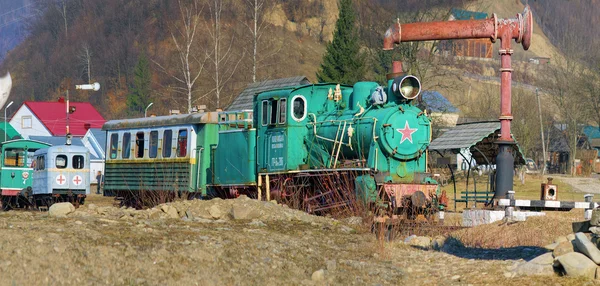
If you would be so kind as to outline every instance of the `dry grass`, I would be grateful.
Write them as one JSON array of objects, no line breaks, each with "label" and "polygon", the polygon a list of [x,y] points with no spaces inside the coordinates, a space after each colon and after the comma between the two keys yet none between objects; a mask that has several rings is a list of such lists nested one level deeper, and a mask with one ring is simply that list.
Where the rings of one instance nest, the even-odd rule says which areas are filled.
[{"label": "dry grass", "polygon": [[571,223],[583,220],[583,210],[576,209],[569,212],[562,212],[546,211],[546,217],[530,217],[526,221],[507,224],[500,222],[461,230],[453,233],[451,236],[459,240],[467,247],[488,248],[494,249],[521,246],[536,246],[540,247],[554,242],[556,237],[570,234],[572,231]]}]

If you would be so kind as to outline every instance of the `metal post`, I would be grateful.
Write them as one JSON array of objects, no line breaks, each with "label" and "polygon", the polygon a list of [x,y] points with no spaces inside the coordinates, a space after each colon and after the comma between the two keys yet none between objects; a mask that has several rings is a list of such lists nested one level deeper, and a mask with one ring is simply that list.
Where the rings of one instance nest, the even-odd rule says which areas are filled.
[{"label": "metal post", "polygon": [[515,192],[511,190],[507,192],[506,198],[510,200],[510,205],[506,207],[505,212],[505,220],[506,220],[510,221],[513,217],[514,213],[514,207],[512,206],[514,201],[514,196]]},{"label": "metal post", "polygon": [[261,191],[262,183],[262,175],[259,174],[258,176],[257,185],[257,198],[260,202],[262,199],[262,189]]},{"label": "metal post", "polygon": [[540,130],[542,142],[543,160],[543,165],[541,174],[544,176],[546,167],[546,155],[545,146],[544,141],[545,143],[544,137],[543,126],[542,115],[540,99],[539,94],[539,88],[536,88],[536,95],[538,104],[538,108],[540,121]]},{"label": "metal post", "polygon": [[584,201],[590,204],[590,206],[589,207],[585,209],[584,216],[584,220],[590,220],[592,216],[593,208],[591,205],[591,204],[593,200],[593,194],[588,194],[584,195]]},{"label": "metal post", "polygon": [[70,132],[69,131],[69,91],[67,88],[66,93],[66,134],[67,136]]},{"label": "metal post", "polygon": [[153,104],[153,102],[151,102],[145,109],[144,113],[144,117],[147,117],[147,111]]},{"label": "metal post", "polygon": [[266,174],[265,177],[265,183],[266,189],[265,187],[266,199],[268,201],[270,201],[270,183],[269,174]]},{"label": "metal post", "polygon": [[8,107],[9,107],[15,102],[13,101],[12,101],[5,107],[4,112],[4,119],[5,117],[4,130],[5,136],[4,141],[7,141],[7,111]]}]

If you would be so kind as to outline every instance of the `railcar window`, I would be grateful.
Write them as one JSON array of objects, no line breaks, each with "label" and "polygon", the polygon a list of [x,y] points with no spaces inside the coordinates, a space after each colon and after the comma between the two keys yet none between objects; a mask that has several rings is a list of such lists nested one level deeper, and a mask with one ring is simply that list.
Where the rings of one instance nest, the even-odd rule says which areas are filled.
[{"label": "railcar window", "polygon": [[149,153],[149,157],[151,158],[155,158],[157,157],[158,141],[158,131],[152,131],[150,132]]},{"label": "railcar window", "polygon": [[26,166],[32,167],[33,169],[35,160],[34,154],[37,149],[28,149],[26,153],[27,153],[26,156],[27,161]]},{"label": "railcar window", "polygon": [[279,111],[278,122],[280,124],[285,124],[286,120],[287,112],[286,114],[287,100],[285,99],[280,99],[279,102],[279,108],[278,113]]},{"label": "railcar window", "polygon": [[45,170],[45,156],[40,156],[36,158],[36,167],[35,165],[36,170]]},{"label": "railcar window", "polygon": [[187,145],[188,133],[186,129],[181,129],[178,134],[177,151],[177,156],[180,157],[185,157],[187,154]]},{"label": "railcar window", "polygon": [[143,158],[144,156],[144,132],[138,132],[136,135],[136,158]]},{"label": "railcar window", "polygon": [[163,134],[163,141],[162,156],[163,158],[167,158],[171,157],[172,139],[172,130],[165,130]]},{"label": "railcar window", "polygon": [[80,155],[75,155],[73,156],[73,160],[72,167],[75,169],[83,169],[84,165],[84,156]]},{"label": "railcar window", "polygon": [[117,133],[113,133],[112,135],[111,133],[110,150],[110,157],[111,159],[115,159],[117,158],[118,140],[118,135]]},{"label": "railcar window", "polygon": [[4,166],[13,167],[24,167],[25,165],[25,150],[20,148],[7,148],[4,152]]},{"label": "railcar window", "polygon": [[125,132],[123,135],[122,142],[122,158],[125,159],[129,159],[130,157],[130,152],[131,146],[130,148],[131,140],[131,135],[129,132]]},{"label": "railcar window", "polygon": [[262,124],[263,126],[267,125],[268,121],[268,112],[269,102],[265,100],[262,103]]},{"label": "railcar window", "polygon": [[66,155],[57,155],[56,160],[55,158],[56,166],[56,167],[61,169],[66,168],[67,164],[68,164],[68,160]]},{"label": "railcar window", "polygon": [[305,98],[301,96],[296,96],[293,100],[292,111],[292,115],[295,120],[300,121],[304,119],[306,115],[306,105]]}]

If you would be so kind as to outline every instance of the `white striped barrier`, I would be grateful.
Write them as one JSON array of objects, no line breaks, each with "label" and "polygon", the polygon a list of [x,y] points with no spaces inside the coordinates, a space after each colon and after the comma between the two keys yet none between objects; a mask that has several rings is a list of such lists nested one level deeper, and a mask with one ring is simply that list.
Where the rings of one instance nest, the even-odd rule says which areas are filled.
[{"label": "white striped barrier", "polygon": [[507,198],[498,200],[498,206],[506,207],[505,210],[505,219],[510,220],[513,216],[514,207],[523,207],[544,208],[567,209],[585,209],[584,216],[584,220],[590,220],[592,215],[592,211],[600,206],[598,203],[592,201],[593,199],[593,194],[588,194],[584,195],[585,202],[557,201],[535,200],[518,200],[514,199],[515,191],[508,191]]}]

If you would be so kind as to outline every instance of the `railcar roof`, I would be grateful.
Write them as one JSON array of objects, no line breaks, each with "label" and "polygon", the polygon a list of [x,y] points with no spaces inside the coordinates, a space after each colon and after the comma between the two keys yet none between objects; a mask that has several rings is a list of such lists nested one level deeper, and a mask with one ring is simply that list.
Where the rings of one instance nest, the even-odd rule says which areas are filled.
[{"label": "railcar roof", "polygon": [[139,128],[144,128],[166,126],[172,126],[189,124],[208,123],[218,123],[218,112],[206,112],[202,113],[198,113],[151,117],[116,120],[111,120],[105,123],[102,128],[103,131]]},{"label": "railcar roof", "polygon": [[36,156],[38,154],[43,154],[50,153],[48,154],[63,153],[74,153],[72,152],[81,153],[85,153],[89,152],[87,148],[82,146],[66,145],[56,145],[48,148],[41,149],[35,152]]},{"label": "railcar roof", "polygon": [[36,140],[26,139],[14,139],[16,140],[11,140],[2,142],[1,141],[0,146],[20,146],[29,143],[34,143],[43,145],[47,146],[51,146],[48,143]]}]

